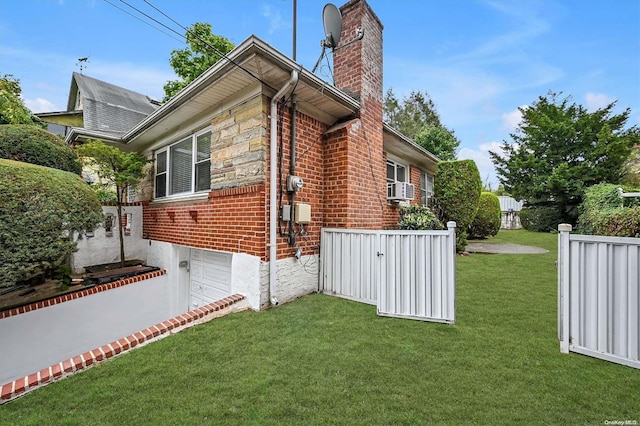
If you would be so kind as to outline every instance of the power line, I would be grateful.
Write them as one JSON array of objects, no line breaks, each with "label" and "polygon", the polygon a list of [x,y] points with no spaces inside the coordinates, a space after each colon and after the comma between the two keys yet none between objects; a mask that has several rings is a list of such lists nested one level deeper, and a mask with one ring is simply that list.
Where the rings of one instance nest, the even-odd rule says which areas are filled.
[{"label": "power line", "polygon": [[128,3],[124,0],[119,1],[123,3],[140,14],[153,21],[172,32],[186,39],[189,34],[196,38],[206,46],[231,63],[244,71],[252,77],[266,86],[275,92],[278,92],[275,88],[257,76],[249,70],[236,62],[207,41],[194,32],[185,27],[155,6],[146,0],[143,1],[163,15],[181,28],[186,31],[186,35],[184,36],[172,28],[156,19],[143,11]]},{"label": "power line", "polygon": [[[179,39],[170,34],[165,32],[159,28],[154,26],[148,22],[138,17],[126,10],[112,3],[108,0],[103,0],[107,3],[112,6],[129,15],[135,19],[147,25],[156,30],[177,41],[182,43],[184,40]],[[180,35],[183,39],[185,37],[181,35]]]}]

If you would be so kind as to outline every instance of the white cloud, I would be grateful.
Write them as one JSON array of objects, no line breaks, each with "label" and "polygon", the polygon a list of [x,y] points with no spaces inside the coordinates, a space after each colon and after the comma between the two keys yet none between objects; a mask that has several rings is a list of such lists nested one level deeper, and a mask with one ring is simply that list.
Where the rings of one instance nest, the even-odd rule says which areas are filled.
[{"label": "white cloud", "polygon": [[[515,110],[502,114],[501,119],[502,117],[502,129],[509,131],[513,131],[518,127],[522,120],[522,113],[519,108]],[[527,105],[519,107],[522,108],[527,108]]]},{"label": "white cloud", "polygon": [[288,22],[282,18],[282,16],[279,11],[274,11],[270,5],[264,5],[262,15],[269,21],[269,26],[268,33],[272,34],[277,31],[284,29],[291,28]]},{"label": "white cloud", "polygon": [[605,94],[599,93],[588,92],[584,97],[586,104],[587,109],[590,111],[595,111],[601,108],[605,107],[616,100]]},{"label": "white cloud", "polygon": [[503,152],[498,142],[490,142],[488,143],[480,144],[477,149],[465,147],[461,149],[458,154],[458,159],[469,159],[474,160],[478,168],[483,184],[488,183],[493,191],[498,187],[497,175],[493,163],[488,152],[491,151],[502,154]]},{"label": "white cloud", "polygon": [[50,112],[59,110],[53,103],[46,99],[42,98],[38,98],[34,99],[24,99],[25,106],[35,113],[42,112]]}]

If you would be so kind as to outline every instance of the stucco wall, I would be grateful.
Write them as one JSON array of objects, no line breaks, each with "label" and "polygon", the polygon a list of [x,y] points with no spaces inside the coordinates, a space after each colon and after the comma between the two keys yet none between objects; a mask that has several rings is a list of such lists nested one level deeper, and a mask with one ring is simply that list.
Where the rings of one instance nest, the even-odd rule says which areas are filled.
[{"label": "stucco wall", "polygon": [[[116,206],[102,206],[103,214],[114,216],[112,235],[108,237],[103,223],[93,231],[93,236],[83,236],[77,242],[77,251],[71,255],[71,268],[76,273],[83,273],[86,266],[96,265],[120,261],[120,244]],[[143,238],[143,218],[142,205],[128,205],[123,207],[123,219],[126,214],[132,214],[132,221],[129,235],[124,235],[125,249],[125,259],[137,259],[146,260],[146,256],[148,241]]]},{"label": "stucco wall", "polygon": [[0,342],[10,343],[0,345],[0,383],[5,383],[40,370],[56,363],[166,320],[181,313],[171,303],[171,283],[166,274],[157,277],[113,289],[11,317],[0,319]]}]

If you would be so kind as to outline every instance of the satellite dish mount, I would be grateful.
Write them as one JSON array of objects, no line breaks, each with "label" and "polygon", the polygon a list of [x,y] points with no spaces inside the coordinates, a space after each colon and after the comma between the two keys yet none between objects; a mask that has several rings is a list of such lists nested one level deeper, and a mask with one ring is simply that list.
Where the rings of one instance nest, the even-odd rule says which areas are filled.
[{"label": "satellite dish mount", "polygon": [[329,3],[324,6],[322,16],[323,14],[323,23],[325,34],[325,39],[321,40],[321,45],[322,49],[321,54],[312,71],[315,72],[326,52],[326,48],[335,49],[340,40],[342,31],[342,16],[340,10],[334,5]]}]

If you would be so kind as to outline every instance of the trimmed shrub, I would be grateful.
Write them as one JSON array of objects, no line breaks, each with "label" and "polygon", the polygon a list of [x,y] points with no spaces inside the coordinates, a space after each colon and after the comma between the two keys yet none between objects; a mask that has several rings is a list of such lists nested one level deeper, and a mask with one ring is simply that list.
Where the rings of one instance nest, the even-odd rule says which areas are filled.
[{"label": "trimmed shrub", "polygon": [[482,188],[481,178],[477,166],[473,160],[460,160],[460,161],[439,162],[434,184],[434,191],[438,206],[437,217],[442,222],[455,221],[457,228],[457,251],[464,251],[467,244],[467,229],[472,222],[478,210],[479,201]]},{"label": "trimmed shrub", "polygon": [[[637,237],[640,233],[640,198],[629,198],[621,199],[618,192],[619,185],[607,184],[599,184],[586,189],[583,201],[580,207],[580,215],[577,228],[578,232],[585,234],[628,237]],[[625,192],[640,192],[636,189],[631,187],[624,187]]]},{"label": "trimmed shrub", "polygon": [[640,207],[637,206],[633,207],[623,207],[604,210],[593,216],[591,223],[591,234],[596,235],[628,237],[640,237]]},{"label": "trimmed shrub", "polygon": [[404,230],[439,230],[444,229],[443,224],[438,220],[433,212],[429,208],[416,204],[414,205],[404,206],[400,208],[399,223],[399,229]]},{"label": "trimmed shrub", "polygon": [[0,159],[0,260],[0,287],[10,286],[20,281],[31,278],[57,266],[64,258],[75,250],[77,244],[70,239],[74,232],[83,232],[91,230],[103,219],[101,206],[95,194],[79,176],[72,173],[54,169],[15,161]]},{"label": "trimmed shrub", "polygon": [[549,206],[530,206],[522,209],[519,214],[521,223],[524,229],[535,232],[553,232],[557,231],[558,224],[562,222],[562,217],[556,208]]},{"label": "trimmed shrub", "polygon": [[473,221],[469,227],[468,235],[472,238],[484,239],[497,234],[501,225],[501,210],[499,198],[493,192],[482,192],[480,198],[478,211]]},{"label": "trimmed shrub", "polygon": [[0,125],[0,158],[24,162],[63,170],[77,174],[81,173],[81,167],[76,153],[71,147],[67,146],[61,138],[47,131],[32,125]]}]

